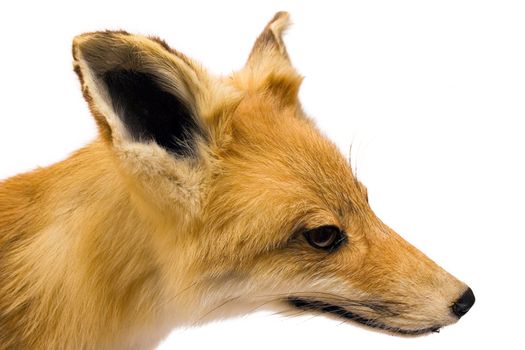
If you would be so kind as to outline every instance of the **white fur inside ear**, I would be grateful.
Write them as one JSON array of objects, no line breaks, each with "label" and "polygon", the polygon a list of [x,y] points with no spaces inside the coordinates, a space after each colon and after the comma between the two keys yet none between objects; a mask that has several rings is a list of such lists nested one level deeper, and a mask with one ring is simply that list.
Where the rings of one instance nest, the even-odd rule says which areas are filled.
[{"label": "white fur inside ear", "polygon": [[78,61],[75,62],[81,70],[85,86],[82,88],[87,88],[90,96],[93,100],[93,104],[97,110],[106,120],[112,132],[112,140],[115,145],[123,144],[127,142],[131,142],[132,138],[114,109],[109,95],[103,82],[98,78],[94,74],[87,63],[82,57],[82,53],[78,52]]}]

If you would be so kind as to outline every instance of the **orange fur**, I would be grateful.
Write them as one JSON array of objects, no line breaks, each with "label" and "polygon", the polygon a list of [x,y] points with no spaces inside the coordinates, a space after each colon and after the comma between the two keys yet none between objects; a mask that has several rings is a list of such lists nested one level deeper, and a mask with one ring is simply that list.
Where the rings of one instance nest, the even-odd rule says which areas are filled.
[{"label": "orange fur", "polygon": [[[162,41],[121,32],[103,32],[83,34],[74,40],[74,64],[86,100],[100,128],[100,137],[67,159],[48,168],[10,178],[0,183],[0,349],[56,349],[153,348],[173,327],[244,312],[259,304],[282,308],[292,297],[311,298],[321,303],[346,303],[348,310],[364,318],[378,320],[393,330],[415,330],[440,327],[457,321],[450,313],[450,306],[467,288],[382,223],[369,208],[365,187],[352,175],[351,167],[332,142],[326,139],[302,110],[297,96],[302,78],[291,65],[281,36],[288,23],[287,13],[277,13],[256,42],[245,68],[229,77],[215,77],[207,73],[200,65],[169,47]],[[194,157],[175,157],[154,142],[133,141],[100,84],[98,72],[109,67],[124,67],[153,74],[165,90],[177,95],[190,105],[206,135],[198,138]],[[346,232],[349,244],[330,254],[312,248],[301,235],[304,230],[333,224]]]}]

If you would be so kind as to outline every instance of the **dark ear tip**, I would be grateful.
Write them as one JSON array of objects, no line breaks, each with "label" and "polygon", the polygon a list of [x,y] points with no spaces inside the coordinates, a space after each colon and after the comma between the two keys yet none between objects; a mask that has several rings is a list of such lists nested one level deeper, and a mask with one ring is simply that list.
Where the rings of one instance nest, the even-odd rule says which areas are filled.
[{"label": "dark ear tip", "polygon": [[91,49],[95,47],[99,47],[105,44],[107,45],[113,41],[118,40],[124,36],[130,36],[131,34],[123,30],[106,30],[104,31],[100,31],[88,32],[78,35],[73,39],[72,48],[72,52],[74,60],[78,61],[79,57],[79,52],[84,52]]},{"label": "dark ear tip", "polygon": [[137,58],[140,49],[138,44],[139,40],[135,40],[133,35],[123,31],[107,31],[88,32],[75,37],[73,41],[73,46],[72,50],[74,61],[74,65],[80,65],[82,69],[88,69],[97,76],[101,76],[107,71],[117,67],[131,69],[141,64],[141,60]]},{"label": "dark ear tip", "polygon": [[289,12],[281,11],[276,13],[272,19],[268,23],[257,39],[248,58],[248,63],[260,56],[265,52],[269,50],[271,51],[276,50],[281,55],[288,60],[288,55],[282,38],[283,34],[290,25],[290,17]]},{"label": "dark ear tip", "polygon": [[265,29],[266,30],[270,30],[274,33],[273,34],[277,36],[281,36],[284,31],[288,28],[291,22],[289,13],[284,11],[280,11],[275,14],[273,18],[269,21]]},{"label": "dark ear tip", "polygon": [[269,23],[270,24],[279,20],[279,21],[283,21],[288,22],[290,18],[290,14],[286,11],[280,11],[278,12],[277,12]]}]

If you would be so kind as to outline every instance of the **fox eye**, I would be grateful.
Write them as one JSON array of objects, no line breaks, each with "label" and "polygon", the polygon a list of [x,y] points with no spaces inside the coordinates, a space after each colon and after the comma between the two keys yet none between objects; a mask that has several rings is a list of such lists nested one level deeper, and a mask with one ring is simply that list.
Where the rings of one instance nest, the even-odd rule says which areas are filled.
[{"label": "fox eye", "polygon": [[306,231],[303,234],[307,241],[312,247],[330,252],[334,251],[346,240],[346,236],[338,227],[330,225],[326,225]]}]

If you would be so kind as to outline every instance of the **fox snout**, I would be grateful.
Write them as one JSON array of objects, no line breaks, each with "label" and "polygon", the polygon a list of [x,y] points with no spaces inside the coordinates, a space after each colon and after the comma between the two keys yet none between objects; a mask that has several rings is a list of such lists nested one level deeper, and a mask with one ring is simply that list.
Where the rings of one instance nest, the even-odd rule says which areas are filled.
[{"label": "fox snout", "polygon": [[[325,259],[332,259],[332,264],[318,277],[311,277],[310,285],[323,285],[323,287],[289,296],[286,300],[286,304],[298,309],[309,312],[319,312],[346,320],[354,321],[370,327],[405,335],[417,335],[438,331],[441,327],[454,323],[467,313],[474,303],[475,298],[472,290],[440,267],[382,223],[377,223],[377,228],[362,230],[360,234],[355,231],[349,241],[354,241],[352,247],[339,247],[340,251],[330,254],[341,254],[340,258],[328,255]],[[370,217],[367,221],[375,220]],[[331,274],[331,278],[326,277]]]}]

